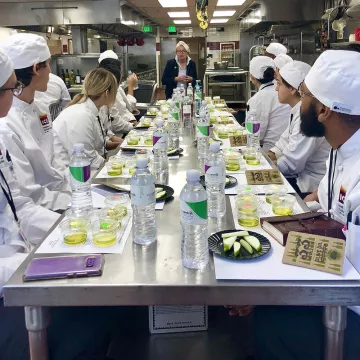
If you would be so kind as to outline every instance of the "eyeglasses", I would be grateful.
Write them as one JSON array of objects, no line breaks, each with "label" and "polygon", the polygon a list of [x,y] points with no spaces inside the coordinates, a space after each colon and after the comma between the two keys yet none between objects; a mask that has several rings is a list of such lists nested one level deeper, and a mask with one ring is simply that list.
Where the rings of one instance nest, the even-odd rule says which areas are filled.
[{"label": "eyeglasses", "polygon": [[303,82],[302,82],[299,87],[298,91],[300,95],[300,96],[302,99],[306,96],[313,98],[315,98],[315,96],[314,96],[310,93],[305,92],[302,90],[303,84]]},{"label": "eyeglasses", "polygon": [[1,92],[10,91],[8,90],[12,91],[13,95],[18,97],[19,96],[21,95],[25,86],[22,82],[18,81],[17,82],[13,88],[4,88],[0,89]]},{"label": "eyeglasses", "polygon": [[187,54],[187,51],[183,50],[177,50],[176,53],[179,54]]}]

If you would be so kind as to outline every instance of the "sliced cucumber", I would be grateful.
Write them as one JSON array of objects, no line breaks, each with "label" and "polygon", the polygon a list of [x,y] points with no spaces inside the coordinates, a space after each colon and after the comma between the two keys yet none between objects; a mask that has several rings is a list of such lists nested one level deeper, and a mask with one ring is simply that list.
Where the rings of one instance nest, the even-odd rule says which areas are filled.
[{"label": "sliced cucumber", "polygon": [[248,242],[242,239],[241,238],[240,243],[244,248],[245,250],[251,254],[253,254],[254,250],[253,249]]},{"label": "sliced cucumber", "polygon": [[234,256],[237,257],[239,255],[241,247],[241,244],[239,242],[235,242],[234,245]]},{"label": "sliced cucumber", "polygon": [[176,153],[177,149],[175,149],[168,151],[167,154],[170,155]]},{"label": "sliced cucumber", "polygon": [[261,251],[262,247],[260,242],[256,237],[252,236],[244,236],[244,238],[257,252]]},{"label": "sliced cucumber", "polygon": [[233,246],[237,238],[238,237],[234,236],[229,238],[224,239],[223,243],[224,247],[224,251],[226,252],[230,250]]},{"label": "sliced cucumber", "polygon": [[157,200],[158,200],[164,197],[165,195],[166,197],[166,191],[162,191],[158,193],[157,192],[156,199]]},{"label": "sliced cucumber", "polygon": [[221,235],[223,239],[224,239],[235,236],[238,237],[242,237],[247,236],[250,234],[246,231],[237,231],[239,232],[225,233]]},{"label": "sliced cucumber", "polygon": [[162,188],[156,188],[155,191],[156,189],[156,193],[158,193],[164,191],[164,189]]},{"label": "sliced cucumber", "polygon": [[229,178],[226,178],[226,185],[229,185],[231,181],[230,180]]}]

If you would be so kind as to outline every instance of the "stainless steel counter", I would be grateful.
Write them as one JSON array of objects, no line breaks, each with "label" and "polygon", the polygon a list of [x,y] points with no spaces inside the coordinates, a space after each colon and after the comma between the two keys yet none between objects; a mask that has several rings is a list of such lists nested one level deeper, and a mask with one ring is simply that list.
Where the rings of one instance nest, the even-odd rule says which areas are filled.
[{"label": "stainless steel counter", "polygon": [[[192,136],[183,136],[180,141],[185,155],[178,160],[170,160],[170,178],[169,185],[175,189],[174,200],[166,204],[164,210],[156,212],[158,231],[158,242],[149,247],[143,247],[133,244],[131,234],[122,255],[105,255],[106,260],[103,275],[99,277],[24,283],[22,279],[25,269],[31,259],[45,255],[31,254],[6,285],[4,289],[6,306],[25,306],[30,334],[36,334],[34,348],[38,349],[44,347],[44,339],[41,335],[46,327],[46,307],[50,306],[145,305],[220,305],[224,304],[255,305],[337,305],[329,307],[329,319],[343,321],[345,308],[340,306],[360,305],[360,282],[354,281],[343,282],[305,281],[217,281],[215,277],[213,258],[203,272],[185,269],[181,262],[181,231],[179,219],[179,194],[185,182],[186,170],[197,167],[196,150],[192,144]],[[227,199],[227,214],[223,220],[218,223],[211,221],[210,228],[211,232],[234,228],[229,199]],[[109,179],[103,181],[115,184],[128,183],[129,180]],[[32,359],[47,359],[39,356],[43,352],[32,352]],[[340,343],[332,339],[334,348]],[[327,357],[327,359],[341,359],[341,357]],[[333,347],[331,353],[335,354]]]}]

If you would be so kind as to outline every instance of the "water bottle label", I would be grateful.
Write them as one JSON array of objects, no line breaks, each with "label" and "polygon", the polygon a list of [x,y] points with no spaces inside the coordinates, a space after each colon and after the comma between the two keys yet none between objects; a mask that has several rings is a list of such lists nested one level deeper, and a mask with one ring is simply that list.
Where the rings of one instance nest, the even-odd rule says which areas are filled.
[{"label": "water bottle label", "polygon": [[209,135],[209,126],[201,126],[197,125],[196,128],[196,137],[199,138],[204,137],[208,137]]},{"label": "water bottle label", "polygon": [[207,224],[207,200],[199,202],[186,202],[181,199],[180,206],[180,211],[181,221],[183,224],[196,225],[203,225]]},{"label": "water bottle label", "polygon": [[254,134],[258,133],[260,129],[260,123],[252,123],[246,122],[246,127],[249,132],[249,133]]},{"label": "water bottle label", "polygon": [[192,110],[192,109],[191,105],[183,105],[183,111],[184,115],[189,114],[191,114]]},{"label": "water bottle label", "polygon": [[220,166],[209,166],[205,164],[205,179],[206,183],[211,184],[217,183],[222,181],[225,182],[225,174],[224,169]]},{"label": "water bottle label", "polygon": [[178,102],[176,103],[175,104],[178,109],[180,109],[180,103]]},{"label": "water bottle label", "polygon": [[195,97],[196,95],[197,100],[202,100],[202,93],[200,92],[196,92]]},{"label": "water bottle label", "polygon": [[72,167],[70,166],[69,168],[72,178],[76,180],[78,182],[85,183],[90,179],[91,173],[91,169],[89,164],[88,166],[78,167]]},{"label": "water bottle label", "polygon": [[155,187],[154,183],[149,185],[141,186],[131,186],[131,204],[135,206],[146,206],[152,204],[150,203],[155,203],[156,200],[155,195]]},{"label": "water bottle label", "polygon": [[168,147],[168,138],[167,134],[161,135],[157,135],[159,134],[154,133],[153,140],[153,148],[156,149],[167,149]]},{"label": "water bottle label", "polygon": [[179,121],[179,113],[177,112],[171,112],[170,114],[172,119],[177,120],[175,121]]}]

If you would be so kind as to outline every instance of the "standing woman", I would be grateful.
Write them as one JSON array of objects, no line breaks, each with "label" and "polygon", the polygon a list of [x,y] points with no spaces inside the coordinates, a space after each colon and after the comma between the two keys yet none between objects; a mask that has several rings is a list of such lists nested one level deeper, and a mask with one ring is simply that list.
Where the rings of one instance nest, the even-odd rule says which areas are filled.
[{"label": "standing woman", "polygon": [[187,84],[191,82],[194,87],[197,79],[197,74],[196,65],[194,61],[189,57],[190,50],[189,46],[185,42],[181,41],[176,45],[176,54],[175,58],[168,61],[163,74],[162,80],[162,84],[166,86],[166,99],[172,98],[173,89],[183,84],[187,87]]},{"label": "standing woman", "polygon": [[90,160],[92,170],[96,170],[100,168],[105,161],[104,156],[106,152],[108,143],[108,139],[106,131],[99,117],[99,109],[103,106],[111,107],[115,102],[117,90],[117,82],[115,77],[111,73],[104,69],[97,68],[89,72],[85,79],[82,93],[75,96],[68,106],[58,117],[54,124],[55,136],[55,150],[62,159],[66,166],[69,166],[74,144],[79,143],[83,143],[85,147],[85,152]]}]

